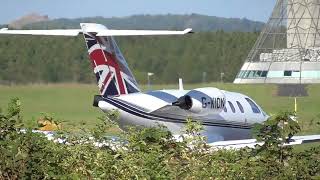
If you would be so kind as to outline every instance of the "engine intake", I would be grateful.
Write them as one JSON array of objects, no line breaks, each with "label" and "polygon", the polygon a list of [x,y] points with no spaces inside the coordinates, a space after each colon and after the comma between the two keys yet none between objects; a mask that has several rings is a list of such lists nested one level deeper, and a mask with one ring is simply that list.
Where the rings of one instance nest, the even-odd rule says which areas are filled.
[{"label": "engine intake", "polygon": [[192,99],[189,95],[184,96],[180,97],[177,101],[172,104],[172,105],[180,107],[182,109],[189,110],[191,109],[193,104]]}]

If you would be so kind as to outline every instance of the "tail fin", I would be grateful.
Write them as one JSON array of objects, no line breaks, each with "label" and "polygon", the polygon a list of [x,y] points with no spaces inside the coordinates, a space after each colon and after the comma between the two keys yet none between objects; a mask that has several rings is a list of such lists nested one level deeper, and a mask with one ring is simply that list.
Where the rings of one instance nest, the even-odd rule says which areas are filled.
[{"label": "tail fin", "polygon": [[[108,30],[105,26],[97,24],[83,23],[81,26],[88,50],[91,62],[95,75],[97,79],[98,85],[100,92],[103,97],[120,95],[134,93],[140,91],[136,81],[115,41],[113,37],[109,36],[105,37],[97,36],[97,33],[91,33],[96,31],[97,29],[102,30]],[[94,29],[95,31],[90,32],[90,29]]]}]

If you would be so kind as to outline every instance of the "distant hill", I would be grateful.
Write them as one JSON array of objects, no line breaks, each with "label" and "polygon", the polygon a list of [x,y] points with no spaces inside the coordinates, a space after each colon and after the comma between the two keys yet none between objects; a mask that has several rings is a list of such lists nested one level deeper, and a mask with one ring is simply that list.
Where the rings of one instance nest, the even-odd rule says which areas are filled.
[{"label": "distant hill", "polygon": [[47,15],[43,16],[36,13],[33,13],[29,14],[18,19],[12,22],[8,25],[10,28],[19,29],[25,26],[26,25],[33,23],[45,21],[48,21],[49,19]]},{"label": "distant hill", "polygon": [[167,15],[137,15],[126,17],[114,17],[110,18],[96,17],[89,18],[67,19],[58,19],[33,23],[27,25],[23,28],[34,29],[39,28],[43,29],[62,28],[79,28],[79,24],[82,22],[91,22],[103,24],[110,28],[115,29],[182,29],[191,27],[195,31],[213,31],[222,30],[228,32],[233,32],[237,31],[242,32],[249,32],[260,31],[265,23],[250,20],[246,19],[234,18],[225,18],[212,16],[208,16],[196,14],[186,15],[175,15],[169,14]]}]

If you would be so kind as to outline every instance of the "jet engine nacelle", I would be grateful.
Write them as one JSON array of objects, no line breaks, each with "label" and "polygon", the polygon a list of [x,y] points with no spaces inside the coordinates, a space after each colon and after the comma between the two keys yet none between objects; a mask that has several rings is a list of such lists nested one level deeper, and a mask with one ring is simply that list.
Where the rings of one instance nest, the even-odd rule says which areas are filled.
[{"label": "jet engine nacelle", "polygon": [[206,115],[209,114],[217,114],[221,112],[224,109],[226,102],[225,94],[220,90],[216,88],[198,88],[200,89],[196,89],[192,90],[185,95],[181,97],[175,102],[173,104],[174,106],[178,106],[182,109],[187,110],[193,113],[198,114]]}]

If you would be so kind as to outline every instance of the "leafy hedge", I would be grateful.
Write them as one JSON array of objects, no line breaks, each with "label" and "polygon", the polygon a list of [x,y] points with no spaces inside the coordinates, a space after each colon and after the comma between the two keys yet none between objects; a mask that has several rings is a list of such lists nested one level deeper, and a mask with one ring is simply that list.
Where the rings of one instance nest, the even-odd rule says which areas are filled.
[{"label": "leafy hedge", "polygon": [[[20,132],[23,126],[20,113],[21,106],[19,99],[13,99],[9,104],[7,111],[0,113],[0,179],[305,179],[320,178],[320,148],[315,148],[302,152],[294,152],[291,147],[279,146],[299,130],[298,124],[289,118],[290,113],[282,113],[255,129],[258,139],[266,141],[263,146],[259,146],[254,149],[243,149],[238,151],[230,150],[212,150],[206,145],[205,140],[200,134],[202,127],[199,123],[188,122],[184,132],[191,136],[185,136],[181,142],[177,142],[169,131],[164,127],[141,129],[132,128],[122,134],[120,138],[127,139],[122,148],[96,147],[90,143],[74,143],[70,145],[55,143],[40,134],[33,133],[29,130],[24,133]],[[95,137],[96,141],[105,141],[104,131],[111,127],[110,122],[117,118],[116,114],[111,113],[92,131],[83,133],[76,136],[67,136],[68,142],[90,141],[90,137]],[[279,139],[284,136],[283,140]]]}]

